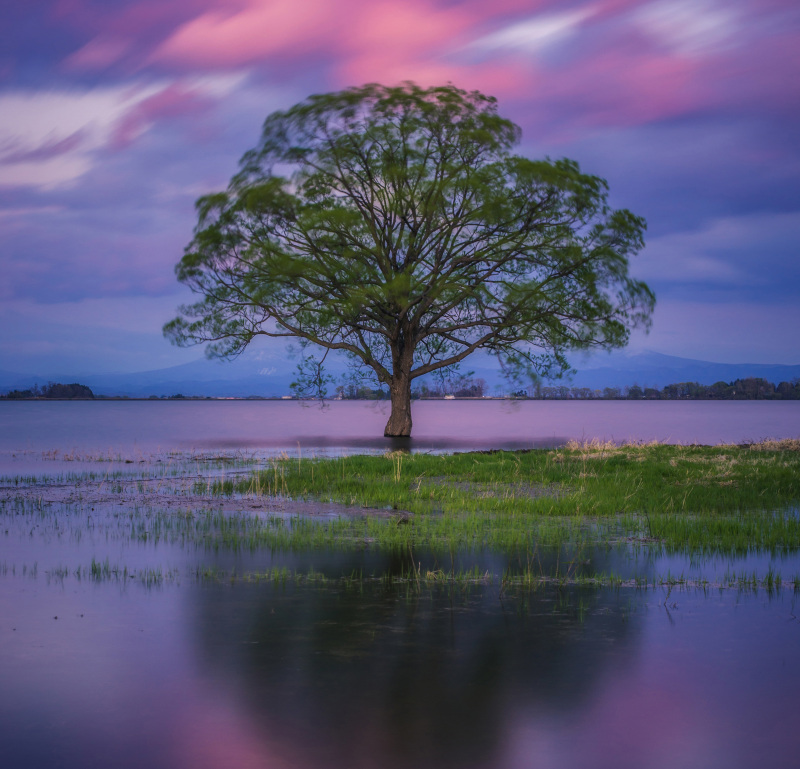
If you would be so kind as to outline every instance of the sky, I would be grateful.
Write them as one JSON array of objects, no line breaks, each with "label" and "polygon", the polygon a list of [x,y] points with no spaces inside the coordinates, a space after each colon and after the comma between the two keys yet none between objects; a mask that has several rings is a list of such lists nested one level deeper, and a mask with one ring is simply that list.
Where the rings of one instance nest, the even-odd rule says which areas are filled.
[{"label": "sky", "polygon": [[138,371],[172,366],[202,357],[202,348],[177,349],[162,338],[161,328],[192,295],[175,280],[174,269],[197,221],[193,205],[198,196],[225,188],[243,153],[256,144],[263,119],[314,94],[375,82],[391,85],[410,79],[424,86],[451,83],[498,97],[499,113],[522,126],[522,140],[515,152],[532,157],[573,157],[584,170],[608,179],[613,206],[628,208],[648,220],[647,246],[632,262],[632,274],[649,282],[658,297],[650,335],[635,331],[628,349],[730,363],[800,363],[800,10],[797,0],[466,0],[39,0],[31,2],[4,1],[0,33],[0,370],[41,374]]}]

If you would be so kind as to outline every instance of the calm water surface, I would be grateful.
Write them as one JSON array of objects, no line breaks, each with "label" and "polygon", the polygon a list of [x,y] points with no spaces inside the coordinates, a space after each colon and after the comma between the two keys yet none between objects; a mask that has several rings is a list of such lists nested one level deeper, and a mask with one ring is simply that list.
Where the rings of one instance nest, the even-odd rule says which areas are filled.
[{"label": "calm water surface", "polygon": [[502,595],[495,586],[416,593],[405,588],[247,584],[227,585],[173,584],[158,589],[46,579],[40,574],[0,578],[0,744],[4,767],[159,767],[455,768],[589,767],[795,767],[800,743],[796,722],[800,632],[794,595],[695,591],[578,589]]},{"label": "calm water surface", "polygon": [[[25,471],[46,452],[51,470],[59,456],[74,459],[102,455],[134,459],[157,452],[182,451],[239,450],[261,453],[289,452],[326,453],[383,451],[394,445],[381,436],[388,416],[388,403],[331,402],[325,407],[297,402],[263,401],[176,401],[140,402],[98,401],[94,402],[0,402],[0,474]],[[708,444],[750,442],[765,438],[800,438],[800,401],[774,402],[752,401],[731,402],[523,401],[422,401],[413,405],[414,428],[412,441],[400,444],[418,450],[512,449],[559,445],[571,439],[634,440]]]}]

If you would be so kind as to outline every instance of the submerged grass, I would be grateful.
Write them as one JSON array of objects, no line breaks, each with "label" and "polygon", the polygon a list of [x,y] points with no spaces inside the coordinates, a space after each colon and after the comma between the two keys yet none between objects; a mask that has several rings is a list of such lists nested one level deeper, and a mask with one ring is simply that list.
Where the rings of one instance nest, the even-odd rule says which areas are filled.
[{"label": "submerged grass", "polygon": [[[771,594],[786,590],[796,594],[800,593],[800,573],[784,579],[772,566],[760,575],[755,571],[729,572],[716,577],[667,573],[657,574],[624,574],[612,572],[582,573],[568,569],[551,571],[529,568],[506,570],[502,575],[476,565],[468,569],[449,570],[419,566],[413,563],[395,569],[367,572],[357,568],[347,573],[332,574],[315,570],[313,566],[305,570],[276,566],[265,569],[231,570],[201,563],[187,569],[154,567],[136,568],[109,562],[108,558],[101,562],[93,558],[90,565],[78,565],[75,569],[62,564],[45,570],[46,581],[62,584],[71,579],[96,583],[139,584],[147,588],[178,584],[185,578],[196,583],[234,584],[251,583],[270,583],[279,587],[314,585],[362,589],[371,585],[381,585],[387,588],[406,586],[417,592],[440,588],[467,590],[474,586],[497,586],[501,594],[521,589],[528,591],[543,588],[633,588],[640,591],[655,591],[659,589],[734,590],[749,593],[765,592]],[[0,576],[38,578],[38,564],[10,568],[4,563],[0,563]]]},{"label": "submerged grass", "polygon": [[[800,440],[737,446],[618,445],[594,442],[547,450],[434,455],[397,453],[324,459],[282,456],[251,475],[189,473],[172,478],[146,470],[139,477],[95,479],[103,490],[116,494],[115,484],[127,484],[127,496],[95,507],[77,494],[71,503],[50,503],[34,492],[0,498],[0,538],[9,545],[37,540],[51,547],[62,543],[87,555],[79,566],[43,565],[48,581],[69,579],[155,586],[179,581],[180,574],[199,581],[264,581],[282,584],[314,584],[331,580],[354,586],[376,581],[423,587],[493,584],[504,589],[567,585],[650,588],[719,587],[753,590],[800,590],[796,566],[784,567],[784,577],[775,569],[712,574],[702,566],[708,555],[793,554],[800,550]],[[318,550],[390,550],[391,571],[340,575],[279,566],[284,554],[296,565]],[[118,543],[136,543],[151,553],[163,542],[198,556],[199,564],[180,572],[171,564],[113,564],[105,553],[119,553]],[[639,570],[652,553],[698,554],[698,563],[684,576]],[[275,499],[347,504],[340,517],[306,516],[275,511]],[[36,578],[39,566],[2,562],[0,576]],[[210,492],[245,498],[238,513],[204,496]],[[230,553],[253,553],[237,561],[245,571],[230,570]],[[183,496],[169,507],[162,500],[173,491]]]}]

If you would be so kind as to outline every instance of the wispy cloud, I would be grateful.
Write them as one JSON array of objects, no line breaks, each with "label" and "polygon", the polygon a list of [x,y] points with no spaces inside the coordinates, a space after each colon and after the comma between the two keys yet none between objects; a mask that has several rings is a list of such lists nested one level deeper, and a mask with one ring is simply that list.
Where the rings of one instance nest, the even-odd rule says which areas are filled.
[{"label": "wispy cloud", "polygon": [[565,40],[575,33],[583,22],[595,15],[594,7],[590,7],[554,14],[543,14],[517,21],[492,33],[482,36],[470,43],[468,47],[487,52],[505,52],[519,50],[534,53]]},{"label": "wispy cloud", "polygon": [[[93,152],[110,144],[117,125],[131,109],[159,91],[159,87],[151,85],[134,88],[123,86],[99,88],[90,90],[36,91],[23,91],[0,93],[0,186],[31,186],[51,187],[74,181],[91,167]],[[55,155],[52,150],[59,147],[63,150]]]},{"label": "wispy cloud", "polygon": [[667,286],[678,286],[685,293],[687,287],[694,286],[706,292],[711,285],[723,290],[736,289],[740,296],[744,291],[752,295],[764,292],[776,297],[784,294],[787,288],[791,293],[800,280],[800,264],[793,256],[796,252],[797,234],[800,230],[800,212],[786,213],[764,213],[712,219],[700,228],[687,232],[678,232],[652,239],[633,268],[638,277]]},{"label": "wispy cloud", "polygon": [[92,168],[99,151],[126,145],[143,133],[157,120],[197,111],[206,100],[223,96],[240,85],[245,76],[238,74],[190,79],[172,82],[137,82],[99,88],[0,92],[0,187],[28,186],[50,188],[74,182]]},{"label": "wispy cloud", "polygon": [[735,7],[710,0],[657,0],[639,8],[634,14],[635,22],[648,34],[660,44],[682,55],[697,56],[712,54],[736,45],[737,35],[741,28],[740,16]]}]

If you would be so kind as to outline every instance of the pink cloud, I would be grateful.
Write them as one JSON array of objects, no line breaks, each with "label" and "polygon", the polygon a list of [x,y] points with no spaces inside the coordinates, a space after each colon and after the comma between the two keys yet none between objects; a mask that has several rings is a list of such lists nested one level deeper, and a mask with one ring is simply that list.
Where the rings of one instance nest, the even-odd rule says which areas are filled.
[{"label": "pink cloud", "polygon": [[67,58],[64,62],[64,66],[68,69],[95,71],[105,69],[116,63],[127,53],[131,46],[130,42],[105,36],[98,36]]},{"label": "pink cloud", "polygon": [[355,20],[347,36],[339,42],[340,56],[334,70],[334,79],[338,85],[350,85],[378,81],[392,84],[412,79],[422,85],[431,85],[451,81],[464,86],[464,68],[441,57],[440,53],[464,41],[475,22],[475,15],[455,7],[441,10],[428,3],[385,0],[368,6],[355,15]]},{"label": "pink cloud", "polygon": [[176,118],[199,113],[208,108],[210,103],[209,99],[194,89],[175,83],[165,88],[152,96],[141,101],[120,120],[114,130],[110,144],[117,149],[126,147],[152,124],[160,120]]},{"label": "pink cloud", "polygon": [[387,0],[377,4],[359,0],[337,3],[335,7],[324,0],[310,0],[301,6],[291,0],[272,2],[253,0],[238,12],[210,11],[181,26],[153,54],[151,61],[206,69],[239,67],[264,62],[273,67],[282,60],[291,59],[294,66],[303,67],[298,57],[307,57],[317,67],[322,56],[332,61],[325,77],[335,88],[375,81],[390,83],[412,80],[428,85],[451,81],[463,87],[480,89],[497,95],[510,95],[517,89],[529,89],[535,80],[535,69],[530,63],[519,60],[473,66],[452,55],[477,35],[492,12],[476,4],[442,7],[436,2]]},{"label": "pink cloud", "polygon": [[306,0],[302,4],[292,0],[252,0],[246,7],[235,12],[221,10],[207,12],[184,24],[156,50],[152,59],[203,67],[237,67],[259,61],[278,53],[293,55],[327,43],[343,15],[341,6],[322,0]]},{"label": "pink cloud", "polygon": [[536,80],[535,72],[530,68],[509,65],[475,68],[446,62],[401,60],[374,52],[349,59],[334,70],[334,80],[337,86],[347,86],[370,82],[397,84],[408,79],[426,88],[450,82],[465,90],[478,90],[497,97],[513,98],[534,87]]},{"label": "pink cloud", "polygon": [[731,55],[709,67],[706,95],[711,103],[719,107],[738,102],[780,113],[798,113],[800,102],[800,30],[786,30],[782,33],[761,37],[750,44],[746,55]]},{"label": "pink cloud", "polygon": [[422,2],[405,2],[401,0],[383,0],[383,2],[370,3],[357,14],[347,38],[343,42],[343,48],[360,51],[378,48],[395,54],[418,52],[427,57],[434,51],[452,46],[480,20],[474,15],[457,6],[440,9],[433,4]]},{"label": "pink cloud", "polygon": [[[715,109],[750,114],[755,110],[782,114],[800,102],[800,31],[786,20],[794,7],[785,0],[747,0],[732,7],[720,0],[680,4],[680,14],[662,0],[586,0],[569,9],[575,20],[545,43],[536,38],[537,24],[567,12],[557,0],[512,0],[448,2],[441,0],[282,0],[182,0],[179,4],[142,0],[118,11],[81,0],[59,0],[60,13],[75,13],[95,36],[67,60],[67,66],[96,70],[111,66],[121,57],[157,71],[215,71],[257,67],[270,79],[286,73],[319,83],[316,89],[374,82],[394,83],[411,79],[426,85],[450,81],[464,88],[478,88],[527,109],[561,133],[568,122],[574,132],[595,126],[633,126]],[[481,47],[478,42],[488,39],[501,42]]]},{"label": "pink cloud", "polygon": [[[86,42],[66,58],[61,65],[68,71],[102,71],[116,65],[127,64],[134,71],[140,68],[156,45],[181,25],[203,13],[210,6],[214,8],[221,0],[182,0],[166,3],[161,0],[136,0],[121,6],[92,0],[54,0],[49,14],[54,26],[71,28],[86,36]],[[233,0],[225,0],[225,7],[229,9],[234,5]]]},{"label": "pink cloud", "polygon": [[634,125],[651,122],[684,113],[697,103],[698,99],[693,78],[695,72],[691,63],[674,57],[664,56],[632,56],[620,51],[609,51],[580,63],[570,70],[559,73],[547,84],[547,98],[554,100],[565,97],[572,105],[570,119],[584,125]]},{"label": "pink cloud", "polygon": [[[141,36],[161,31],[162,36],[177,25],[194,17],[208,8],[221,4],[228,8],[235,5],[235,0],[180,0],[176,2],[166,3],[161,0],[138,0],[121,5],[93,0],[56,0],[52,4],[51,16],[56,22],[66,24],[75,29],[85,30],[92,35],[107,35],[112,37],[134,39]],[[242,5],[248,0],[242,0],[238,5]]]}]

